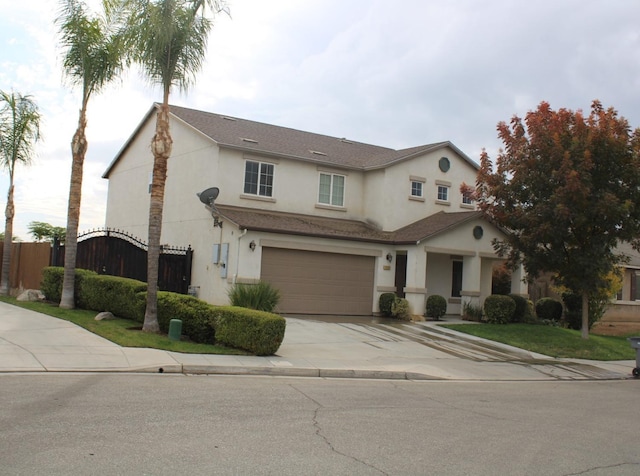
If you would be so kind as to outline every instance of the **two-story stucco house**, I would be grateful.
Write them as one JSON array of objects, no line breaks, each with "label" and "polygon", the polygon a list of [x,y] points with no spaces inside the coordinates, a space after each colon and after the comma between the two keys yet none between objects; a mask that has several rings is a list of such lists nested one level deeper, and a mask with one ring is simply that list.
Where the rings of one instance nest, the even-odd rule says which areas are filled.
[{"label": "two-story stucco house", "polygon": [[[171,128],[174,144],[168,167],[161,243],[193,247],[194,253],[191,281],[200,298],[215,304],[228,304],[227,290],[234,283],[269,282],[281,291],[280,313],[370,315],[377,312],[380,293],[396,292],[408,300],[413,314],[423,315],[427,296],[436,293],[448,299],[448,314],[460,314],[466,302],[478,305],[491,293],[492,266],[498,259],[490,242],[503,233],[483,218],[460,192],[460,183],[474,184],[478,166],[449,141],[397,150],[227,116],[171,106]],[[103,175],[109,182],[106,224],[145,239],[148,226],[149,188],[153,160],[149,146],[155,125],[154,105]],[[216,186],[220,191],[211,209],[203,204],[197,194]],[[514,273],[512,292],[527,295],[521,273]]]}]

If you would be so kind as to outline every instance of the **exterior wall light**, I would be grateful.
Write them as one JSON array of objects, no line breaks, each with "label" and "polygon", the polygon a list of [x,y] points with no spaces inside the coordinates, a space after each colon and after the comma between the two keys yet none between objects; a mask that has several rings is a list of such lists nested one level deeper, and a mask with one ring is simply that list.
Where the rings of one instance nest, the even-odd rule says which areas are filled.
[{"label": "exterior wall light", "polygon": [[386,256],[386,260],[390,263],[392,261],[393,257],[391,253],[388,253]]},{"label": "exterior wall light", "polygon": [[251,251],[255,251],[256,245],[255,241],[253,239],[249,244],[249,249],[250,247]]}]

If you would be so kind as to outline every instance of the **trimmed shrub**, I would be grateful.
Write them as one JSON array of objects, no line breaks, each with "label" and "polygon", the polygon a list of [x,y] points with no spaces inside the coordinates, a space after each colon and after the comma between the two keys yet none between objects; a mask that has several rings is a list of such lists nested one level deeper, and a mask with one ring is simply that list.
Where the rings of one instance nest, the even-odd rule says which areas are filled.
[{"label": "trimmed shrub", "polygon": [[78,306],[84,309],[94,310],[99,312],[108,311],[119,317],[141,322],[144,318],[144,307],[141,303],[138,294],[145,291],[147,287],[146,283],[133,279],[107,275],[88,275],[83,278],[79,287]]},{"label": "trimmed shrub", "polygon": [[395,293],[382,293],[379,298],[379,309],[381,314],[388,317],[392,317],[392,307],[397,297]]},{"label": "trimmed shrub", "polygon": [[552,298],[540,298],[535,304],[535,311],[538,319],[542,320],[546,320],[559,321],[562,316],[562,304],[558,301]]},{"label": "trimmed shrub", "polygon": [[516,307],[516,303],[511,297],[504,295],[490,295],[485,299],[484,306],[484,313],[487,322],[493,324],[507,324],[512,320]]},{"label": "trimmed shrub", "polygon": [[392,317],[403,320],[407,320],[407,321],[411,320],[411,316],[409,303],[407,299],[401,298],[396,298],[392,305],[391,311]]},{"label": "trimmed shrub", "polygon": [[[168,332],[171,319],[180,319],[182,322],[182,334],[186,336],[194,342],[214,344],[216,335],[214,325],[214,311],[216,307],[206,302],[191,296],[177,293],[162,291],[158,291],[158,321],[160,329],[164,334]],[[143,303],[146,304],[146,293],[141,293]],[[143,319],[144,317],[144,306],[143,308]]]},{"label": "trimmed shrub", "polygon": [[428,297],[426,303],[426,316],[438,320],[446,314],[447,307],[447,303],[446,299],[442,296],[438,295],[432,295]]},{"label": "trimmed shrub", "polygon": [[[562,298],[565,308],[564,320],[566,324],[570,329],[579,330],[582,328],[582,296],[579,294],[568,292],[562,293]],[[589,311],[588,320],[589,330],[598,321],[600,320],[606,310],[606,303],[601,300],[593,299],[589,299]]]},{"label": "trimmed shrub", "polygon": [[229,289],[228,294],[231,305],[241,307],[268,312],[273,312],[280,299],[280,294],[278,290],[266,282],[261,281],[256,284],[235,284]]},{"label": "trimmed shrub", "polygon": [[273,355],[279,348],[284,338],[286,323],[285,319],[278,315],[266,312],[231,306],[215,306],[213,312],[216,341],[232,347],[242,349],[258,355]]},{"label": "trimmed shrub", "polygon": [[[42,272],[43,278],[41,284],[41,291],[47,300],[53,302],[60,302],[64,277],[64,267],[45,267]],[[74,294],[74,299],[76,307],[82,307],[79,301],[81,284],[84,278],[88,276],[99,276],[93,271],[82,269],[75,269]]]},{"label": "trimmed shrub", "polygon": [[520,295],[514,294],[507,295],[512,298],[516,305],[515,311],[512,318],[512,322],[517,323],[521,323],[526,322],[530,320],[529,312],[530,308],[529,307],[528,300],[524,297]]},{"label": "trimmed shrub", "polygon": [[481,306],[477,305],[467,302],[465,302],[463,306],[463,320],[467,320],[479,322],[482,320],[483,314],[483,310]]}]

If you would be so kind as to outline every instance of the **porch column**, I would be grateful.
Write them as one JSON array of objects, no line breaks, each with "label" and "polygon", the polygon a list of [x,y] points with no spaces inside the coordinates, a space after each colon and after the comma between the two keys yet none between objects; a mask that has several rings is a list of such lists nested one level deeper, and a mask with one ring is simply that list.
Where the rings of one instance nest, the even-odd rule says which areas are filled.
[{"label": "porch column", "polygon": [[472,305],[477,307],[481,306],[480,298],[481,294],[481,281],[482,261],[480,256],[475,254],[471,256],[463,256],[463,271],[461,297],[461,314],[464,313],[465,305]]},{"label": "porch column", "polygon": [[427,253],[424,248],[416,247],[407,251],[407,260],[406,283],[404,290],[406,298],[410,306],[410,312],[415,315],[423,316],[426,309],[426,296],[427,292],[426,285]]},{"label": "porch column", "polygon": [[525,280],[526,275],[525,272],[524,267],[521,263],[516,269],[512,271],[511,280],[511,293],[527,298],[529,297],[528,290],[528,284]]}]

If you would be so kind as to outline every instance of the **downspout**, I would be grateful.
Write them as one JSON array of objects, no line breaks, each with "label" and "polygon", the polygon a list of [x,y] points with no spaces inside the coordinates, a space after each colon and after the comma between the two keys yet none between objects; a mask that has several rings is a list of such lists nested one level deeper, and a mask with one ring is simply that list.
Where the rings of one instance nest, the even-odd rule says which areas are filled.
[{"label": "downspout", "polygon": [[240,242],[243,237],[247,234],[248,230],[245,228],[242,232],[238,237],[237,252],[236,260],[235,273],[234,273],[232,282],[234,286],[235,285],[237,280],[239,267],[240,251]]}]

